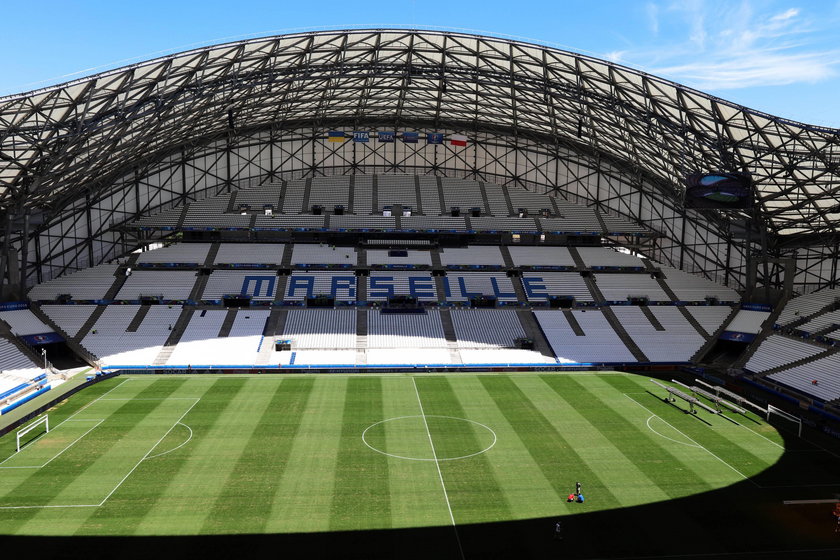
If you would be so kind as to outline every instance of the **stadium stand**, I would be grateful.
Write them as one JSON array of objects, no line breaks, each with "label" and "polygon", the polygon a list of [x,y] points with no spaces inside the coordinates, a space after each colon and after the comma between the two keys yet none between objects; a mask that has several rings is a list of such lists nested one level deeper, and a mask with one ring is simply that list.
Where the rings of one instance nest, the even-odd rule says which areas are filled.
[{"label": "stadium stand", "polygon": [[514,310],[470,309],[452,309],[451,314],[457,340],[457,346],[461,349],[479,349],[514,348],[517,339],[527,337]]},{"label": "stadium stand", "polygon": [[52,301],[62,294],[69,294],[74,300],[95,300],[102,299],[114,283],[118,264],[105,264],[82,270],[33,286],[28,295],[32,301]]},{"label": "stadium stand", "polygon": [[[600,310],[574,310],[567,312],[556,310],[534,310],[534,314],[559,363],[617,363],[622,362],[631,363],[636,361],[632,353],[628,350]],[[572,318],[578,326],[577,331],[569,322],[567,316]]]},{"label": "stadium stand", "polygon": [[20,310],[0,311],[0,319],[6,322],[15,336],[22,336],[54,332],[52,328],[45,324],[28,309],[22,309]]},{"label": "stadium stand", "polygon": [[401,252],[397,255],[388,250],[368,249],[366,253],[368,265],[409,265],[432,266],[432,261],[430,251],[407,250]]},{"label": "stadium stand", "polygon": [[281,264],[286,246],[281,244],[237,243],[224,243],[220,245],[214,260],[214,264],[266,264],[277,265]]},{"label": "stadium stand", "polygon": [[484,296],[493,297],[502,302],[514,302],[518,300],[512,279],[503,273],[481,272],[450,272],[442,278],[446,301],[468,301],[471,297]]},{"label": "stadium stand", "polygon": [[205,262],[211,246],[209,243],[181,243],[140,253],[136,261],[139,264],[166,263],[183,263],[199,265]]},{"label": "stadium stand", "polygon": [[368,280],[367,301],[385,301],[392,295],[409,295],[414,296],[420,301],[433,302],[438,300],[438,294],[435,282],[430,273],[418,271],[372,271]]},{"label": "stadium stand", "polygon": [[41,310],[56,324],[70,336],[75,337],[84,324],[88,321],[94,311],[98,307],[95,305],[42,305]]},{"label": "stadium stand", "polygon": [[524,246],[523,246],[510,246],[508,248],[514,265],[525,267],[575,267],[575,262],[569,252],[567,247]]},{"label": "stadium stand", "polygon": [[649,317],[644,313],[642,308],[635,306],[614,306],[613,311],[631,338],[652,362],[688,362],[704,343],[704,339],[674,306],[655,306],[646,308],[660,325],[654,325]]},{"label": "stadium stand", "polygon": [[295,244],[292,249],[291,265],[315,265],[326,264],[349,265],[353,266],[357,264],[357,255],[353,247],[338,247],[333,245],[319,244]]},{"label": "stadium stand", "polygon": [[754,373],[759,373],[786,365],[801,359],[807,358],[823,352],[825,348],[810,344],[806,342],[777,334],[772,334],[762,341],[757,351],[753,354],[745,365],[745,369]]},{"label": "stadium stand", "polygon": [[318,296],[328,296],[333,298],[337,301],[351,302],[356,300],[356,284],[357,280],[352,271],[341,272],[303,271],[294,271],[288,279],[283,297],[283,301],[301,301]]},{"label": "stadium stand", "polygon": [[505,265],[501,252],[498,247],[492,246],[469,246],[465,248],[448,248],[441,250],[440,257],[442,265],[449,267],[456,266],[468,266],[501,267]]},{"label": "stadium stand", "polygon": [[782,326],[790,324],[798,320],[806,318],[811,316],[830,305],[835,304],[840,298],[840,289],[836,288],[830,288],[800,296],[789,300],[781,312],[775,323]]},{"label": "stadium stand", "polygon": [[255,301],[274,301],[278,284],[278,276],[272,271],[214,270],[208,279],[202,295],[202,300],[219,300],[228,295],[240,295],[249,296]]},{"label": "stadium stand", "polygon": [[832,355],[812,361],[805,364],[783,370],[767,375],[767,378],[793,388],[801,392],[825,401],[831,401],[840,398],[840,354],[832,354]]},{"label": "stadium stand", "polygon": [[733,309],[727,306],[713,306],[689,306],[685,308],[695,319],[710,336],[717,331],[731,313]]},{"label": "stadium stand", "polygon": [[126,278],[125,282],[115,298],[119,300],[139,300],[144,297],[160,297],[164,300],[188,300],[196,280],[196,271],[170,270],[165,271],[151,270],[134,270],[131,275]]},{"label": "stadium stand", "polygon": [[625,253],[606,248],[594,247],[580,247],[576,249],[587,268],[597,269],[598,268],[636,268],[640,269],[644,268],[644,262],[639,257]]},{"label": "stadium stand", "polygon": [[592,302],[594,299],[585,281],[578,272],[526,272],[522,273],[522,281],[527,299],[531,301],[542,301],[554,297],[573,297],[576,302]]},{"label": "stadium stand", "polygon": [[[356,310],[324,309],[291,309],[289,313],[282,335],[283,339],[287,339],[292,341],[293,348],[300,349],[340,350],[352,349],[355,353],[356,342]],[[339,363],[355,363],[355,354],[350,362],[336,362]]]},{"label": "stadium stand", "polygon": [[625,273],[600,273],[593,276],[602,294],[607,302],[625,302],[632,297],[646,297],[651,302],[670,302],[671,299],[655,279],[651,278],[650,274],[640,273],[635,274]]},{"label": "stadium stand", "polygon": [[734,290],[717,284],[704,278],[683,272],[677,269],[666,267],[660,268],[665,276],[665,282],[680,301],[703,301],[707,298],[716,298],[721,302],[740,302],[740,295]]}]

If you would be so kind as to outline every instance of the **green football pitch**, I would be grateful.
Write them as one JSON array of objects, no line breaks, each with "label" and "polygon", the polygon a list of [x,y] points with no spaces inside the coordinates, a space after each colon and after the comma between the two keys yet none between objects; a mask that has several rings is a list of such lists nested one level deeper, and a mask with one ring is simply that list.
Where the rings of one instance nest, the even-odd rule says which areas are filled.
[{"label": "green football pitch", "polygon": [[[122,376],[93,385],[49,411],[51,431],[37,433],[16,453],[13,433],[0,441],[0,533],[6,546],[29,546],[55,557],[149,557],[190,553],[222,557],[455,558],[552,558],[733,557],[746,552],[769,558],[776,551],[840,554],[828,505],[817,508],[782,505],[784,500],[832,498],[840,489],[839,459],[833,452],[770,426],[756,415],[688,413],[662,400],[663,392],[643,376],[609,372],[465,375]],[[581,483],[585,503],[566,502],[577,481]],[[555,539],[555,522],[562,521],[562,539]]]}]

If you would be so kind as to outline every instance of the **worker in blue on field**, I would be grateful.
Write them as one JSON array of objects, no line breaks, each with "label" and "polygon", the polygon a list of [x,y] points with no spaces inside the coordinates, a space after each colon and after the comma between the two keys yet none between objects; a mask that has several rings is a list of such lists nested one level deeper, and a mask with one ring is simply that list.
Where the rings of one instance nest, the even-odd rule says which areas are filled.
[{"label": "worker in blue on field", "polygon": [[583,503],[584,501],[584,496],[582,493],[578,493],[577,496],[577,502],[579,503]]}]

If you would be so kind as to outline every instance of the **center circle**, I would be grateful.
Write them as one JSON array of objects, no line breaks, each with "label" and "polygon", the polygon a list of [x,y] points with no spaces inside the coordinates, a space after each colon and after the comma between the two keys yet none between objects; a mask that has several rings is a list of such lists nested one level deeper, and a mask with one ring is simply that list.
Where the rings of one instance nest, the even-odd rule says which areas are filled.
[{"label": "center circle", "polygon": [[382,420],[367,427],[362,434],[362,440],[367,447],[386,456],[402,459],[420,461],[448,461],[469,458],[486,452],[494,446],[497,438],[495,432],[487,426],[475,421],[457,417],[434,415],[415,415],[398,417]]}]

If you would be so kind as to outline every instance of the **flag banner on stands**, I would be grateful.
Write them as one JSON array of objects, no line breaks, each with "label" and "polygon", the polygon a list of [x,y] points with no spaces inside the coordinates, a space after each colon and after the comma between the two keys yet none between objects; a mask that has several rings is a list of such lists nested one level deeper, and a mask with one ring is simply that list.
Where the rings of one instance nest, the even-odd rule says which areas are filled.
[{"label": "flag banner on stands", "polygon": [[344,132],[338,131],[328,131],[328,142],[345,142],[345,136]]},{"label": "flag banner on stands", "polygon": [[402,135],[403,143],[417,143],[419,138],[419,133],[415,132],[404,132]]},{"label": "flag banner on stands", "polygon": [[467,137],[463,135],[451,135],[450,138],[450,144],[454,146],[467,146]]},{"label": "flag banner on stands", "polygon": [[362,142],[366,143],[369,142],[370,133],[367,131],[353,131],[353,142]]},{"label": "flag banner on stands", "polygon": [[443,144],[444,137],[443,133],[427,133],[427,144]]},{"label": "flag banner on stands", "polygon": [[378,132],[378,142],[394,142],[396,134],[395,132]]}]

